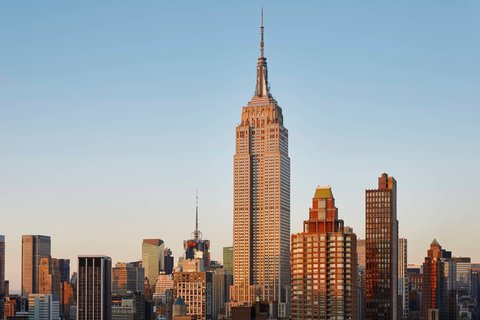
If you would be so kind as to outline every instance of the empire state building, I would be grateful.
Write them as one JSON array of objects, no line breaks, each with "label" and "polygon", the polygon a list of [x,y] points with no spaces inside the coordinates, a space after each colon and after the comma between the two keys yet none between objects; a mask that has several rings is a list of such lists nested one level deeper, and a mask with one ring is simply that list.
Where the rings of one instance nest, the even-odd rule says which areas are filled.
[{"label": "empire state building", "polygon": [[231,306],[250,305],[257,301],[269,303],[273,309],[278,305],[279,316],[285,313],[286,292],[290,283],[290,161],[288,154],[288,131],[283,124],[282,110],[271,94],[268,80],[267,63],[264,54],[264,31],[262,14],[260,53],[257,64],[257,73],[255,94],[248,104],[242,108],[241,120],[236,129],[236,149],[234,157],[234,225],[233,229],[234,263],[234,284],[231,288]]}]

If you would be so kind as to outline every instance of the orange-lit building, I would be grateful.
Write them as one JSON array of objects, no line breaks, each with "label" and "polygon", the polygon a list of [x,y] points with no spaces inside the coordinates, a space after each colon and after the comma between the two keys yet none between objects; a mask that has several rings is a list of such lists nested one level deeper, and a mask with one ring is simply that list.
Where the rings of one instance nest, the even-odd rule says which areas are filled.
[{"label": "orange-lit building", "polygon": [[366,318],[370,320],[397,320],[398,308],[398,243],[399,241],[398,232],[396,184],[396,180],[384,173],[378,179],[378,189],[366,190],[366,265],[365,282]]},{"label": "orange-lit building", "polygon": [[356,236],[350,227],[344,227],[343,220],[338,219],[338,211],[335,205],[335,201],[330,187],[318,187],[315,192],[309,214],[309,220],[304,221],[303,232],[292,235],[291,258],[291,319],[357,319],[357,267]]},{"label": "orange-lit building", "polygon": [[284,127],[282,110],[270,92],[267,73],[267,63],[264,55],[263,20],[261,29],[260,54],[257,64],[257,77],[255,93],[247,106],[243,107],[240,122],[236,129],[236,149],[234,157],[234,224],[233,228],[234,282],[230,292],[231,301],[230,306],[251,305],[257,300],[271,304],[272,316],[286,317],[287,313],[286,303],[290,277],[290,159],[288,155],[288,130]]},{"label": "orange-lit building", "polygon": [[38,293],[43,294],[52,294],[55,300],[60,300],[60,294],[61,280],[60,267],[58,259],[48,257],[40,259],[39,274],[39,288]]},{"label": "orange-lit building", "polygon": [[445,262],[444,251],[435,238],[431,244],[424,261],[423,268],[422,295],[423,304],[422,311],[424,319],[428,319],[428,315],[432,314],[432,310],[436,310],[436,313],[440,315],[440,319],[449,319],[449,306],[447,286],[447,280],[445,274]]}]

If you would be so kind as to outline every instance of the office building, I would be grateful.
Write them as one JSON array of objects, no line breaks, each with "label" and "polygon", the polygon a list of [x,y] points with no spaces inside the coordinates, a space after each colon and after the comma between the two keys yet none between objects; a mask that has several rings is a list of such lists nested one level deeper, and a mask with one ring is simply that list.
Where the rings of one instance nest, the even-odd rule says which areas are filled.
[{"label": "office building", "polygon": [[60,297],[61,281],[61,273],[59,260],[51,257],[47,257],[40,260],[39,273],[39,294],[50,294],[53,296],[54,300],[59,301]]},{"label": "office building", "polygon": [[398,249],[398,295],[400,298],[400,303],[401,313],[398,318],[402,318],[406,319],[408,316],[408,284],[407,269],[408,265],[407,250],[407,239],[403,238],[399,238]]},{"label": "office building", "polygon": [[164,244],[163,240],[159,239],[144,239],[142,245],[142,267],[144,268],[145,276],[148,280],[151,287],[153,288],[155,286],[156,280],[160,272],[160,271],[164,270]]},{"label": "office building", "polygon": [[467,295],[472,296],[472,272],[471,257],[454,257],[450,260],[455,263],[456,272],[455,276],[456,288],[459,296],[463,295]]},{"label": "office building", "polygon": [[102,256],[78,256],[78,263],[77,299],[76,320],[111,320],[111,279],[112,265],[110,257]]},{"label": "office building", "polygon": [[166,274],[162,273],[158,276],[157,281],[155,287],[155,292],[154,290],[153,298],[156,303],[166,303],[167,297],[167,291],[173,289],[174,281],[173,283],[173,278],[172,274]]},{"label": "office building", "polygon": [[[131,292],[124,295],[112,296],[112,320],[145,320],[145,298],[141,292]],[[151,318],[147,319],[150,320]]]},{"label": "office building", "polygon": [[357,274],[357,319],[365,319],[365,279],[366,257],[366,244],[365,239],[357,239],[357,259],[358,263]]},{"label": "office building", "polygon": [[133,265],[128,263],[122,262],[118,262],[112,270],[112,294],[125,294],[128,292],[132,292],[136,291],[137,287],[136,276]]},{"label": "office building", "polygon": [[291,286],[291,316],[292,320],[309,319],[357,319],[357,268],[356,237],[351,228],[344,226],[344,221],[338,218],[338,210],[335,206],[335,200],[330,187],[318,187],[315,192],[309,212],[309,219],[304,221],[303,232],[292,235],[291,264],[291,275],[292,279]]},{"label": "office building", "polygon": [[234,270],[234,284],[231,290],[231,307],[247,304],[252,305],[257,300],[270,303],[273,311],[271,316],[275,316],[278,309],[280,318],[288,315],[282,313],[285,307],[290,281],[290,159],[288,155],[288,131],[284,126],[282,109],[271,94],[267,73],[267,63],[264,53],[264,31],[262,14],[260,53],[257,64],[257,76],[254,96],[242,110],[240,123],[236,128],[236,148],[234,158],[234,223],[233,238]]},{"label": "office building", "polygon": [[423,304],[422,311],[424,319],[437,315],[442,319],[449,319],[449,296],[447,286],[447,280],[445,275],[444,258],[442,254],[442,248],[435,238],[431,244],[424,261],[423,266],[422,297]]},{"label": "office building", "polygon": [[164,273],[168,275],[168,274],[172,274],[174,267],[174,258],[172,252],[170,248],[165,248],[164,253],[164,264],[165,266]]},{"label": "office building", "polygon": [[208,270],[210,267],[210,251],[209,253],[210,245],[210,241],[203,238],[201,231],[199,230],[198,215],[198,194],[196,197],[196,214],[195,229],[192,235],[192,239],[186,240],[184,242],[184,249],[185,251],[184,258],[190,260],[195,260],[197,261],[202,260],[204,270]]},{"label": "office building", "polygon": [[365,277],[366,297],[366,318],[373,320],[379,319],[384,320],[396,320],[398,311],[398,291],[397,287],[398,277],[398,230],[396,180],[385,173],[378,178],[378,189],[366,190],[366,272]]},{"label": "office building", "polygon": [[182,298],[186,306],[187,311],[186,315],[191,316],[195,316],[197,320],[204,320],[215,319],[213,312],[213,295],[212,272],[198,272],[190,271],[188,272],[174,272],[173,276],[174,278],[174,295],[175,299]]},{"label": "office building", "polygon": [[60,317],[60,303],[57,299],[56,301],[51,294],[30,294],[28,298],[28,314],[29,312],[28,320],[58,320]]},{"label": "office building", "polygon": [[223,264],[225,271],[226,274],[230,274],[233,275],[233,247],[231,246],[229,247],[223,247]]},{"label": "office building", "polygon": [[5,296],[5,237],[2,235],[0,235],[0,299]]},{"label": "office building", "polygon": [[22,287],[21,289],[23,297],[28,297],[29,294],[39,293],[39,286],[40,262],[42,258],[47,258],[51,256],[51,240],[49,236],[35,235],[22,235]]}]

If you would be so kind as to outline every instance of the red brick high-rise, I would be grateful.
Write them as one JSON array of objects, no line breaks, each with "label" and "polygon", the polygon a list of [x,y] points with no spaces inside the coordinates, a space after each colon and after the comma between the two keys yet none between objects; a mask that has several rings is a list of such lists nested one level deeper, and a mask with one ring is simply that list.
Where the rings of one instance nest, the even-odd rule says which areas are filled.
[{"label": "red brick high-rise", "polygon": [[309,214],[309,220],[304,221],[303,232],[292,235],[291,259],[291,320],[306,319],[358,319],[356,303],[357,299],[356,293],[357,285],[356,281],[357,269],[356,236],[352,229],[344,226],[343,220],[338,219],[338,211],[335,205],[335,201],[330,187],[318,187],[315,192]]},{"label": "red brick high-rise", "polygon": [[396,191],[396,180],[385,173],[378,178],[378,189],[366,190],[366,272],[365,276],[366,298],[366,318],[370,320],[397,320],[398,290],[397,291],[398,279],[398,225],[396,205],[397,200]]}]

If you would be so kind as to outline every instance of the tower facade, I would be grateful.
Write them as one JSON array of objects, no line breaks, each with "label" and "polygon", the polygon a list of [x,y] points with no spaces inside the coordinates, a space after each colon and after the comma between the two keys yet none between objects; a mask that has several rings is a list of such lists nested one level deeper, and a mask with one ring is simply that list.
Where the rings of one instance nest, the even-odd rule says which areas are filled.
[{"label": "tower facade", "polygon": [[396,180],[385,173],[378,178],[378,189],[366,190],[366,275],[365,279],[366,293],[366,319],[397,320],[398,294],[397,284],[398,280],[398,226],[396,204]]},{"label": "tower facade", "polygon": [[356,292],[357,288],[357,268],[356,237],[351,228],[345,227],[343,220],[338,219],[338,211],[335,205],[335,201],[330,187],[316,189],[309,215],[309,220],[304,221],[303,232],[292,235],[291,261],[292,292],[291,299],[291,320],[306,319],[358,319],[356,304],[357,300]]},{"label": "tower facade", "polygon": [[2,235],[0,235],[0,298],[2,298],[5,294],[5,237]]},{"label": "tower facade", "polygon": [[399,238],[398,249],[398,294],[401,298],[400,301],[401,305],[400,308],[402,312],[401,316],[405,319],[408,317],[408,285],[407,268],[408,264],[407,245],[407,239],[403,238]]},{"label": "tower facade", "polygon": [[22,238],[22,296],[27,298],[29,294],[35,293],[33,294],[39,293],[39,284],[40,264],[41,258],[47,258],[51,256],[51,240],[49,236],[35,235],[23,235]]},{"label": "tower facade", "polygon": [[164,244],[163,240],[159,239],[144,239],[142,245],[142,265],[144,269],[145,273],[145,277],[148,278],[149,283],[152,288],[155,286],[155,283],[159,274],[164,268]]},{"label": "tower facade", "polygon": [[77,301],[76,320],[111,320],[111,278],[112,263],[110,257],[102,256],[78,256],[78,272],[77,295]]},{"label": "tower facade", "polygon": [[422,300],[423,302],[422,311],[424,319],[428,319],[429,315],[433,312],[439,314],[441,319],[449,319],[449,307],[447,287],[447,280],[445,276],[445,264],[448,263],[445,259],[444,251],[435,238],[430,245],[430,249],[427,252],[423,265]]},{"label": "tower facade", "polygon": [[267,73],[267,62],[264,56],[263,27],[263,14],[262,17],[260,55],[257,64],[257,74],[255,95],[242,110],[240,123],[236,128],[236,149],[234,157],[234,223],[233,230],[234,284],[231,289],[231,305],[251,304],[257,300],[274,303],[285,301],[285,294],[290,282],[289,252],[290,248],[290,160],[288,154],[288,130],[284,127],[282,110],[270,92]]}]

